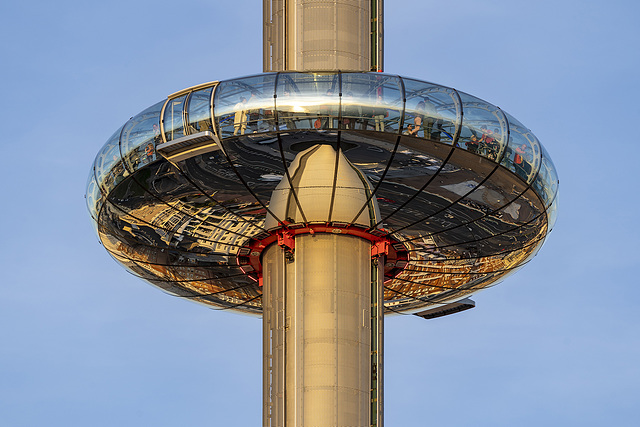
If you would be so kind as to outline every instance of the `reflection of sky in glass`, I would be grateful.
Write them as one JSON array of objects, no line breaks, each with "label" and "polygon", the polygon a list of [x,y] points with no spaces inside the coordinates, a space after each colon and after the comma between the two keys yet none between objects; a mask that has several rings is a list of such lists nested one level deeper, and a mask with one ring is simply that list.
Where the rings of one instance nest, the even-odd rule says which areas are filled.
[{"label": "reflection of sky in glass", "polygon": [[184,135],[183,116],[183,112],[184,102],[186,98],[186,94],[178,98],[169,100],[164,113],[164,130],[167,140],[171,140],[180,137]]},{"label": "reflection of sky in glass", "polygon": [[159,118],[162,107],[166,101],[161,101],[139,114],[135,116],[126,124],[122,134],[121,143],[123,155],[136,148],[153,139],[155,135],[155,131],[153,125],[157,126],[159,132]]},{"label": "reflection of sky in glass", "polygon": [[189,99],[189,105],[188,109],[190,122],[200,121],[201,120],[210,118],[210,100],[212,88],[208,88],[204,90],[198,91],[192,94]]},{"label": "reflection of sky in glass", "polygon": [[339,105],[339,98],[336,96],[322,98],[318,96],[309,95],[303,96],[279,97],[277,100],[277,105],[278,109],[285,109],[296,112],[311,112],[316,113],[320,111],[323,106],[335,106]]},{"label": "reflection of sky in glass", "polygon": [[94,177],[94,171],[91,167],[91,171],[87,185],[86,196],[86,201],[87,207],[93,219],[97,219],[97,213],[100,208],[102,195]]},{"label": "reflection of sky in glass", "polygon": [[96,180],[104,190],[104,182],[110,171],[120,160],[120,153],[119,142],[121,131],[123,127],[122,125],[111,137],[103,147],[97,156],[95,162]]},{"label": "reflection of sky in glass", "polygon": [[[215,92],[215,113],[218,118],[224,116],[225,135],[229,135],[230,126],[238,119],[233,117],[239,107],[245,114],[241,120],[249,120],[252,112],[260,114],[258,121],[275,120],[275,109],[284,112],[323,116],[338,116],[340,107],[344,117],[360,116],[371,119],[381,107],[385,112],[385,132],[397,133],[401,111],[405,108],[405,129],[416,122],[416,115],[424,116],[422,127],[426,129],[419,135],[423,137],[428,127],[439,134],[440,142],[449,143],[456,130],[455,125],[459,116],[454,89],[410,79],[404,79],[407,101],[404,107],[400,80],[394,76],[342,74],[343,94],[339,96],[339,81],[336,74],[320,75],[281,73],[278,79],[278,88],[274,87],[275,75],[256,76],[221,82]],[[465,148],[465,142],[473,133],[478,137],[485,133],[483,126],[489,129],[488,135],[493,136],[500,145],[500,154],[504,148],[505,119],[498,108],[466,93],[459,93],[462,100],[464,124],[460,137],[461,147]],[[142,151],[134,155],[134,149],[155,137],[153,126],[158,120],[158,114],[164,102],[160,102],[139,114],[126,124],[122,144],[127,162],[141,167],[149,162]],[[503,158],[502,163],[514,171],[512,164],[518,146],[526,143],[525,159],[533,168],[528,173],[529,179],[534,179],[538,163],[534,161],[538,146],[537,140],[519,121],[507,114],[508,119],[512,125],[510,149]],[[191,123],[210,118],[210,96],[213,86],[193,92],[187,107]],[[169,101],[165,111],[165,132],[170,132],[174,129],[183,132],[183,111],[188,94]],[[97,170],[102,178],[113,167],[119,150],[106,147],[96,159]],[[431,108],[419,108],[426,98]],[[478,150],[477,154],[488,156],[489,150]],[[437,122],[429,122],[427,117],[433,117]],[[270,129],[261,127],[253,129],[258,131]],[[329,122],[329,126],[337,126],[337,122]],[[546,173],[545,181],[553,181]],[[373,129],[373,122],[368,122],[369,129]],[[272,97],[275,88],[278,96]],[[240,103],[241,98],[245,98],[246,102]],[[491,152],[491,159],[497,156]],[[287,120],[285,115],[281,120]]]},{"label": "reflection of sky in glass", "polygon": [[548,225],[549,229],[552,229],[555,225],[557,219],[560,193],[558,190],[555,194],[553,203],[550,205],[547,211],[548,219]]},{"label": "reflection of sky in glass", "polygon": [[549,205],[551,202],[557,190],[557,177],[553,163],[547,157],[543,156],[540,169],[536,178],[535,187],[538,192],[543,198],[545,201],[545,205]]}]

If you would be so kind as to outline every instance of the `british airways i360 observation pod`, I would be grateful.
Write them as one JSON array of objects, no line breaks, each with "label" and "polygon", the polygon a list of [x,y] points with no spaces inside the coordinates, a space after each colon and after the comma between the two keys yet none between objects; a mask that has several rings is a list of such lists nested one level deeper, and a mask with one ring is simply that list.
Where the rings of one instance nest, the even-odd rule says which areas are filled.
[{"label": "british airways i360 observation pod", "polygon": [[[374,251],[384,251],[384,311],[416,313],[462,299],[502,280],[535,256],[556,220],[558,181],[556,170],[547,152],[530,130],[509,114],[487,102],[454,89],[413,79],[379,73],[309,73],[279,72],[205,84],[179,91],[128,120],[102,147],[91,170],[86,191],[87,204],[101,242],[111,255],[133,274],[174,295],[222,309],[231,309],[260,315],[262,308],[261,254],[271,243],[286,246],[287,239],[300,233],[327,233],[351,235],[371,241]],[[300,164],[319,158],[327,173],[317,180],[300,172]],[[341,209],[339,193],[352,190],[355,209]],[[344,184],[343,177],[359,184]]]}]

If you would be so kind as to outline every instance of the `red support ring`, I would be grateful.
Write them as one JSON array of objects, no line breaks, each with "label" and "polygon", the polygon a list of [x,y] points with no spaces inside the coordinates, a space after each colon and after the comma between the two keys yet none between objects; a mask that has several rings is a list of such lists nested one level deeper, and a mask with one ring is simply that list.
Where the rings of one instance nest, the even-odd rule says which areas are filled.
[{"label": "red support ring", "polygon": [[360,226],[341,223],[300,224],[295,224],[295,228],[284,222],[281,228],[260,234],[246,243],[238,252],[236,260],[241,269],[248,277],[262,285],[262,266],[261,259],[264,249],[275,243],[292,254],[295,249],[295,235],[325,233],[349,235],[362,238],[371,242],[372,246],[371,251],[372,258],[386,256],[384,268],[385,282],[389,281],[399,274],[408,263],[408,252],[405,245],[391,236],[383,229],[370,230]]}]

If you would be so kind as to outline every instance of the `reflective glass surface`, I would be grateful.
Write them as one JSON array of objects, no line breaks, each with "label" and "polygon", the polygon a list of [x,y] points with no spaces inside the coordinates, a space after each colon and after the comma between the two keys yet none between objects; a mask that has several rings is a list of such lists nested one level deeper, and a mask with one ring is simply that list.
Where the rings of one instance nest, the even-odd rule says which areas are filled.
[{"label": "reflective glass surface", "polygon": [[559,200],[559,192],[556,192],[556,194],[553,202],[549,207],[547,210],[547,218],[549,230],[553,229],[557,219],[557,215]]},{"label": "reflective glass surface", "polygon": [[129,172],[133,172],[138,169],[156,160],[157,156],[155,149],[156,145],[162,142],[160,132],[160,114],[165,101],[161,101],[145,110],[132,118],[126,123],[123,129],[120,142],[126,168]]},{"label": "reflective glass surface", "polygon": [[102,192],[106,195],[120,182],[125,178],[125,169],[121,158],[119,142],[121,133],[123,126],[116,131],[102,148],[96,157],[94,165],[96,180]]},{"label": "reflective glass surface", "polygon": [[542,149],[541,163],[539,171],[533,184],[533,187],[545,202],[545,206],[549,206],[552,202],[558,190],[558,179],[555,167],[550,157],[543,146]]},{"label": "reflective glass surface", "polygon": [[296,73],[280,73],[278,77],[276,92],[276,109],[280,123],[284,123],[286,129],[313,129],[318,130],[337,129],[340,106],[340,78],[338,74]]},{"label": "reflective glass surface", "polygon": [[188,101],[187,113],[188,121],[188,133],[192,134],[200,132],[209,131],[214,132],[211,116],[211,98],[213,90],[213,87],[208,88],[196,91],[190,94]]},{"label": "reflective glass surface", "polygon": [[451,144],[458,132],[461,115],[461,107],[455,90],[433,84],[411,79],[403,79],[406,99],[404,126],[403,134],[431,139],[440,142]]},{"label": "reflective glass surface", "polygon": [[[261,287],[238,266],[239,252],[252,237],[264,236],[271,195],[282,180],[295,181],[288,169],[298,154],[317,145],[328,145],[342,153],[370,185],[360,213],[376,201],[381,214],[376,229],[393,237],[410,257],[400,274],[385,283],[385,307],[388,312],[406,312],[457,300],[500,282],[523,266],[539,250],[557,216],[558,175],[551,159],[533,133],[515,118],[487,102],[454,89],[422,81],[377,73],[298,73],[284,72],[239,78],[184,91],[137,114],[113,134],[99,152],[87,182],[86,202],[105,249],[132,273],[171,294],[225,310],[230,309],[259,314],[261,310]],[[221,149],[170,162],[155,151],[163,132],[167,141],[207,130],[220,137]],[[297,200],[293,189],[292,209],[304,212],[306,208]]]},{"label": "reflective glass surface", "polygon": [[365,130],[369,129],[381,132],[398,132],[402,116],[403,102],[402,89],[399,77],[372,73],[342,73],[341,103],[342,107],[341,114],[342,124],[341,129],[356,129]]},{"label": "reflective glass surface", "polygon": [[87,181],[87,187],[85,197],[88,210],[91,216],[95,220],[97,220],[99,212],[102,206],[104,200],[101,192],[97,183],[95,179],[95,171],[92,165]]},{"label": "reflective glass surface", "polygon": [[529,184],[535,178],[539,168],[541,155],[541,145],[533,133],[512,116],[506,113],[506,116],[509,122],[510,136],[506,152],[500,163],[519,176]]},{"label": "reflective glass surface", "polygon": [[164,131],[166,140],[169,141],[179,138],[185,135],[184,128],[184,114],[183,110],[187,95],[183,95],[169,100],[166,104],[163,120]]},{"label": "reflective glass surface", "polygon": [[214,108],[215,120],[220,131],[221,138],[251,134],[273,130],[275,120],[274,113],[274,98],[275,74],[266,74],[221,82],[217,88],[215,93]]},{"label": "reflective glass surface", "polygon": [[459,95],[462,103],[463,117],[462,129],[459,138],[457,142],[459,146],[469,151],[488,158],[493,161],[499,161],[507,144],[507,123],[503,112],[498,108],[480,99],[459,91]]}]

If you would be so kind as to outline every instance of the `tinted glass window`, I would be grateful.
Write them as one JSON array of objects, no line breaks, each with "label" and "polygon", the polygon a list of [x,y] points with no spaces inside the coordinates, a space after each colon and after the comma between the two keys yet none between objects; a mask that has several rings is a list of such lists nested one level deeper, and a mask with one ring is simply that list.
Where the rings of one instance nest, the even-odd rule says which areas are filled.
[{"label": "tinted glass window", "polygon": [[121,138],[121,150],[127,169],[132,172],[156,160],[157,156],[155,149],[156,145],[162,142],[160,132],[160,114],[165,101],[161,101],[135,116],[125,124]]},{"label": "tinted glass window", "polygon": [[459,92],[460,98],[462,102],[463,118],[462,127],[458,144],[460,147],[494,161],[499,161],[507,144],[507,125],[505,117],[501,110],[494,106],[480,99],[464,93]]},{"label": "tinted glass window", "polygon": [[184,103],[186,99],[186,94],[177,98],[169,100],[165,109],[163,123],[166,140],[169,141],[184,136],[183,111]]},{"label": "tinted glass window", "polygon": [[275,130],[274,102],[273,93],[274,95],[275,74],[268,74],[221,82],[215,92],[214,111],[221,138]]},{"label": "tinted glass window", "polygon": [[533,184],[533,186],[536,191],[542,198],[545,204],[547,208],[553,201],[558,189],[558,179],[556,170],[554,165],[545,149],[542,147],[542,156],[540,169]]},{"label": "tinted glass window", "polygon": [[460,108],[454,90],[424,82],[408,79],[403,79],[406,97],[405,114],[403,134],[413,136],[420,137],[451,144],[456,133],[460,120]]},{"label": "tinted glass window", "polygon": [[188,133],[192,134],[200,132],[209,131],[213,132],[213,128],[211,116],[211,96],[213,89],[213,87],[191,93],[189,97],[187,112],[188,110]]},{"label": "tinted glass window", "polygon": [[342,81],[342,97],[341,101],[342,109],[342,129],[373,130],[397,133],[403,109],[403,97],[399,78],[376,73],[343,73],[341,77]]},{"label": "tinted glass window", "polygon": [[539,169],[541,153],[540,148],[541,146],[533,133],[512,116],[507,113],[505,113],[509,123],[509,131],[510,129],[509,142],[506,151],[502,159],[501,164],[517,174],[525,181],[530,184]]},{"label": "tinted glass window", "polygon": [[276,92],[277,97],[276,102],[280,129],[337,129],[338,125],[340,83],[338,74],[294,73],[281,73],[279,77]]},{"label": "tinted glass window", "polygon": [[548,225],[549,229],[552,229],[556,223],[558,206],[559,196],[559,192],[556,192],[553,203],[550,205],[547,211],[548,219]]},{"label": "tinted glass window", "polygon": [[91,216],[95,220],[97,220],[99,211],[103,201],[103,198],[94,176],[94,169],[92,165],[87,182],[86,193],[85,195],[87,207]]},{"label": "tinted glass window", "polygon": [[123,127],[120,127],[109,139],[98,154],[95,160],[95,165],[96,180],[104,194],[108,195],[109,191],[117,185],[123,178],[124,168],[120,154],[119,139]]}]

